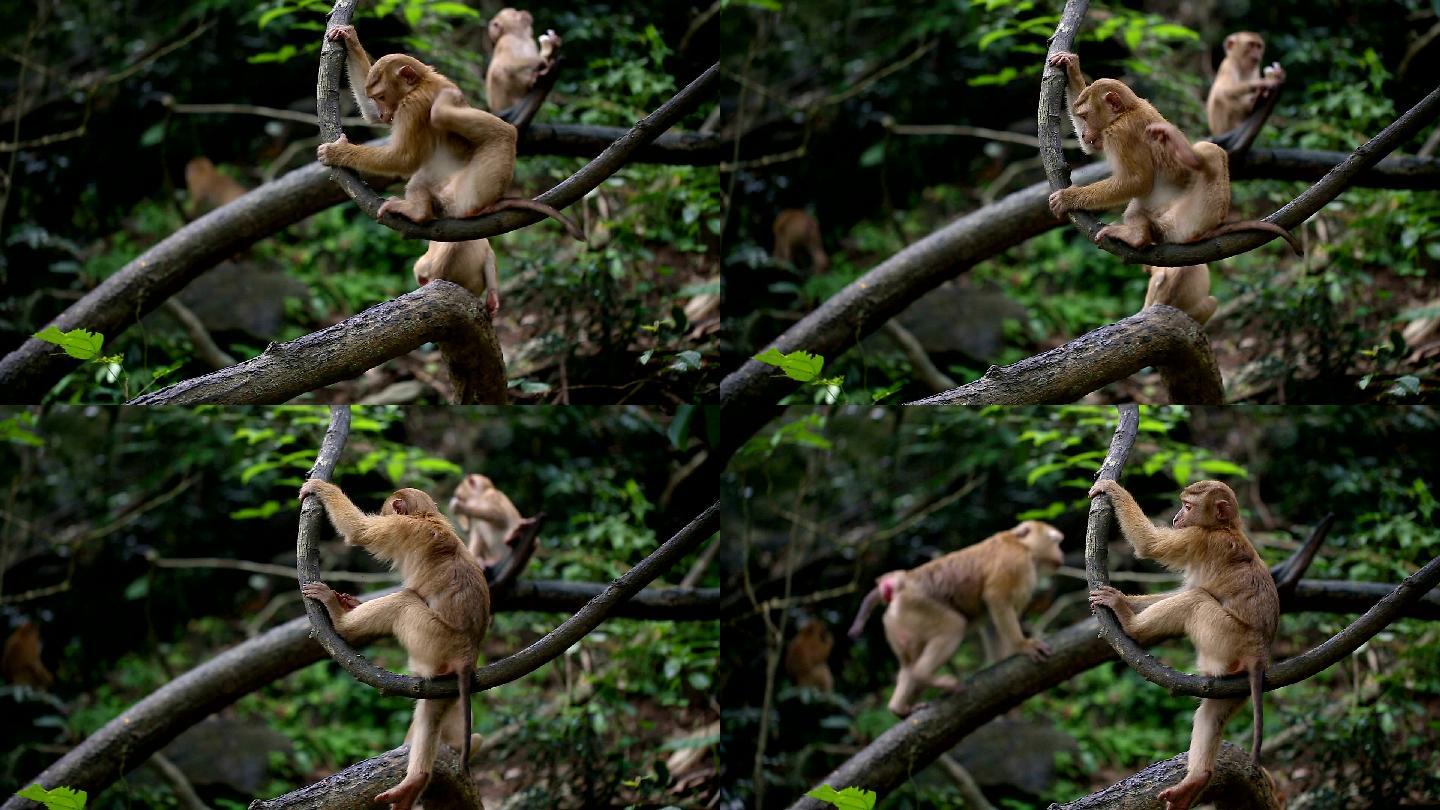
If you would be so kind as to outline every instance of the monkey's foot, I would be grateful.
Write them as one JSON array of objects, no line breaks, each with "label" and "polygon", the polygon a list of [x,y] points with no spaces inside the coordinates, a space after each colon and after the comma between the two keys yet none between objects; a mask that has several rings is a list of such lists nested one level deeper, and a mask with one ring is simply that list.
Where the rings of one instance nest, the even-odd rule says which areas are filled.
[{"label": "monkey's foot", "polygon": [[1047,644],[1037,639],[1029,639],[1023,652],[1027,656],[1033,661],[1039,663],[1050,656],[1051,650]]},{"label": "monkey's foot", "polygon": [[965,691],[965,685],[953,676],[945,675],[932,677],[930,685],[936,688],[958,694]]},{"label": "monkey's foot", "polygon": [[1188,810],[1202,789],[1208,783],[1212,771],[1206,770],[1187,775],[1180,783],[1157,794],[1157,798],[1166,802],[1166,810]]},{"label": "monkey's foot", "polygon": [[898,717],[903,719],[909,716],[918,708],[922,708],[925,704],[921,704],[908,706],[897,706],[892,704],[888,707],[891,712]]},{"label": "monkey's foot", "polygon": [[1061,51],[1051,55],[1047,61],[1049,65],[1060,67],[1068,67],[1073,62],[1078,62],[1078,57],[1075,53]]},{"label": "monkey's foot", "polygon": [[433,214],[420,206],[401,198],[390,198],[380,206],[376,215],[376,219],[381,219],[388,213],[392,213],[416,223],[422,223],[433,219]]},{"label": "monkey's foot", "polygon": [[327,585],[322,582],[316,581],[301,584],[300,588],[302,595],[308,598],[313,599],[323,604],[336,600],[337,594]]},{"label": "monkey's foot", "polygon": [[389,790],[375,796],[375,803],[390,803],[395,810],[410,810],[428,782],[430,774],[424,771],[407,775],[403,781]]},{"label": "monkey's foot", "polygon": [[486,304],[486,308],[489,314],[492,318],[497,314],[500,309],[500,299],[497,291],[492,290],[487,293]]},{"label": "monkey's foot", "polygon": [[1108,585],[1102,585],[1092,590],[1089,596],[1089,602],[1092,608],[1099,606],[1107,607],[1114,611],[1118,612],[1125,607],[1124,595],[1117,589]]},{"label": "monkey's foot", "polygon": [[1100,229],[1095,238],[1097,244],[1105,238],[1113,238],[1126,244],[1133,248],[1140,249],[1150,245],[1151,241],[1147,235],[1140,232],[1136,229],[1121,225],[1109,225]]}]

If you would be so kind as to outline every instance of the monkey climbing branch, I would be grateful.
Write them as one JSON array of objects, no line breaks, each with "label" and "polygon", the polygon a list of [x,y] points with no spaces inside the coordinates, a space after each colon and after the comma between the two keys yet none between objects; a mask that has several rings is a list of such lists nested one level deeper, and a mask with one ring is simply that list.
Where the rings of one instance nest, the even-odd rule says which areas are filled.
[{"label": "monkey climbing branch", "polygon": [[[518,679],[554,659],[602,623],[615,609],[719,530],[718,503],[712,504],[666,542],[606,588],[548,634],[517,653],[477,670],[471,690],[477,692]],[[312,600],[305,600],[313,636],[338,664],[358,680],[385,693],[417,698],[455,697],[459,691],[453,677],[432,679],[402,676],[380,668],[361,655],[337,634],[324,608]],[[315,539],[324,509],[311,497],[302,504],[297,540],[297,575],[300,583],[318,581],[319,568]],[[337,405],[331,409],[331,422],[309,477],[329,480],[349,434],[349,408]]]},{"label": "monkey climbing branch", "polygon": [[[1270,667],[1263,686],[1268,691],[1302,681],[1343,659],[1388,625],[1440,583],[1440,556],[1414,573],[1357,619],[1330,639],[1303,654]],[[1249,696],[1249,684],[1245,676],[1206,677],[1177,672],[1145,653],[1139,644],[1121,630],[1118,620],[1108,607],[1095,608],[1101,636],[1140,676],[1175,693],[1204,698],[1229,698]],[[1091,500],[1086,537],[1086,568],[1090,589],[1109,584],[1107,550],[1114,511],[1110,497],[1102,495]],[[1122,405],[1118,407],[1120,416],[1108,453],[1095,479],[1117,480],[1138,434],[1138,405]],[[1303,574],[1305,557],[1311,557],[1324,532],[1318,529],[1293,559],[1280,567],[1282,584]]]}]

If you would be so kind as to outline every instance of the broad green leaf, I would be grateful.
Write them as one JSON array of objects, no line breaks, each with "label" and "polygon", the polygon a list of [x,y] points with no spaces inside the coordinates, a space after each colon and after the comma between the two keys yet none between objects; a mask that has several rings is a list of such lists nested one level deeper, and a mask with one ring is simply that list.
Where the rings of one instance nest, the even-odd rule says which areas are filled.
[{"label": "broad green leaf", "polygon": [[62,786],[47,790],[38,783],[34,783],[15,795],[45,804],[46,810],[82,810],[86,807],[88,794],[84,791]]},{"label": "broad green leaf", "polygon": [[819,375],[823,367],[824,361],[822,357],[800,350],[789,354],[785,354],[772,347],[757,355],[753,359],[778,368],[790,378],[800,382],[809,382]]},{"label": "broad green leaf", "polygon": [[835,790],[826,783],[806,793],[806,796],[830,803],[840,810],[872,810],[876,802],[876,792],[848,786],[841,791]]},{"label": "broad green leaf", "polygon": [[81,328],[64,332],[53,326],[47,326],[33,337],[60,347],[71,357],[81,360],[90,360],[99,355],[104,342],[104,336]]}]

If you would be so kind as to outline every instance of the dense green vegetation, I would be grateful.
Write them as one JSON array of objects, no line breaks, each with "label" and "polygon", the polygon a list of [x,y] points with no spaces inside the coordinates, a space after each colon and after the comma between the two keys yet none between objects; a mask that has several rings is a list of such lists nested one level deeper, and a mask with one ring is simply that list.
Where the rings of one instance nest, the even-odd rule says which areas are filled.
[{"label": "dense green vegetation", "polygon": [[[724,787],[733,798],[753,802],[757,774],[767,783],[764,808],[783,807],[897,721],[886,708],[897,666],[877,621],[853,644],[844,633],[875,576],[969,545],[1022,519],[1045,519],[1064,532],[1068,566],[1082,568],[1088,489],[1108,447],[1116,416],[1110,409],[879,409],[850,406],[825,409],[793,408],[746,445],[721,481],[726,530],[732,541],[721,657]],[[1328,511],[1337,519],[1306,578],[1395,583],[1440,553],[1433,446],[1440,435],[1440,415],[1429,409],[1278,408],[1166,409],[1143,409],[1140,435],[1122,479],[1152,517],[1167,517],[1183,484],[1218,477],[1236,488],[1250,535],[1268,563],[1286,558]],[[1300,684],[1266,694],[1265,764],[1294,802],[1317,808],[1390,807],[1440,798],[1435,752],[1440,749],[1440,634],[1435,621],[1400,620],[1345,661]],[[977,764],[977,750],[955,749],[997,807],[1032,807],[1073,800],[1186,749],[1194,698],[1173,696],[1116,662],[1099,666],[1028,700],[1001,722],[1046,730],[1047,741],[1038,753],[1000,733],[984,737],[992,765]],[[759,620],[760,603],[787,639],[805,617],[818,617],[834,630],[834,695],[797,687],[777,665],[768,704],[767,655],[778,643]],[[1042,636],[1088,617],[1084,579],[1060,573],[1039,587],[1025,623]],[[1353,620],[1353,616],[1313,612],[1284,614],[1274,651],[1277,661],[1307,651]],[[878,805],[884,808],[954,807],[960,793],[942,768],[924,768]],[[1051,773],[1029,790],[995,777],[997,761]],[[947,670],[963,676],[984,664],[974,629]],[[1181,671],[1193,671],[1193,648],[1181,639],[1155,648],[1162,660]],[[1117,543],[1110,552],[1111,570],[1159,572],[1151,563],[1137,563]],[[762,711],[771,708],[762,769],[754,768]],[[1226,738],[1249,745],[1249,721],[1242,716],[1229,724]],[[1128,591],[1164,588],[1121,582]]]},{"label": "dense green vegetation", "polygon": [[[294,577],[295,492],[313,461],[329,417],[322,409],[66,409],[2,414],[0,463],[14,475],[5,489],[0,602],[6,635],[22,617],[37,622],[45,645],[42,660],[57,680],[49,692],[0,684],[0,794],[7,795],[132,704],[228,647],[303,614]],[[446,499],[462,472],[486,472],[526,514],[547,512],[538,552],[524,578],[606,583],[627,570],[714,500],[714,474],[677,472],[715,439],[709,413],[694,409],[667,418],[639,409],[378,409],[357,410],[348,445],[336,468],[338,482],[367,510],[398,485],[421,487]],[[473,766],[487,801],[514,800],[517,807],[572,807],[597,803],[695,801],[714,790],[709,777],[677,790],[662,765],[678,746],[714,720],[713,681],[719,631],[714,621],[663,622],[616,619],[534,674],[475,697],[476,728],[490,746]],[[211,807],[242,807],[253,798],[275,796],[401,744],[413,702],[379,695],[326,659],[246,696],[167,749]],[[503,611],[497,614],[481,662],[495,661],[542,637],[566,615]],[[153,768],[143,767],[91,800],[89,807],[172,807],[175,797]],[[384,569],[362,550],[342,546],[327,528],[320,562],[323,570],[377,572]],[[368,648],[380,665],[402,672],[406,657],[392,640]],[[207,761],[185,760],[188,750],[214,750],[217,734],[233,739]],[[222,567],[235,560],[272,564],[274,575]],[[688,558],[654,584],[676,586],[693,563]],[[337,582],[337,589],[361,592],[382,586]],[[712,571],[698,585],[715,587]]]},{"label": "dense green vegetation", "polygon": [[[0,35],[13,60],[0,76],[0,96],[17,100],[3,109],[4,138],[28,143],[0,167],[10,177],[0,216],[4,247],[0,270],[8,289],[0,314],[0,353],[7,352],[90,289],[186,223],[185,165],[202,154],[249,188],[314,161],[315,125],[277,117],[289,112],[314,115],[318,50],[329,3],[124,3],[96,0],[82,3],[38,3]],[[698,333],[681,309],[698,296],[719,291],[710,255],[719,238],[719,191],[714,168],[631,164],[568,213],[586,224],[591,244],[579,247],[552,222],[493,239],[506,299],[497,323],[515,396],[578,402],[695,401],[717,378],[713,329]],[[410,268],[425,246],[370,220],[348,200],[259,243],[201,277],[181,299],[203,319],[222,348],[241,360],[257,355],[269,341],[294,339],[415,288]],[[562,74],[536,121],[630,127],[716,58],[714,35],[693,28],[694,11],[684,4],[649,2],[612,6],[530,3],[539,31],[554,27],[564,38]],[[484,23],[503,3],[464,4],[432,0],[360,4],[354,21],[372,55],[405,50],[432,62],[460,85],[473,103],[484,104]],[[65,401],[114,401],[210,370],[171,316],[157,313],[119,336],[107,335],[104,352],[113,362],[85,364],[51,395]],[[514,179],[518,193],[534,197],[586,164],[580,157],[522,156]],[[346,396],[360,397],[398,379],[428,378],[438,359],[433,351],[388,363],[377,378],[341,387]],[[714,105],[708,101],[677,128],[695,129]],[[236,105],[232,113],[186,111],[181,105]],[[352,142],[382,133],[351,126]],[[422,385],[422,398],[439,398]]]},{"label": "dense green vegetation", "polygon": [[[1011,0],[877,4],[817,0],[733,17],[724,40],[750,43],[725,55],[743,79],[735,127],[753,142],[772,142],[784,159],[754,160],[737,173],[725,264],[731,307],[727,307],[726,353],[736,361],[750,355],[858,276],[949,221],[1045,179],[1033,138],[1041,68],[1062,4]],[[1434,357],[1418,358],[1399,336],[1406,323],[1437,314],[1440,198],[1435,192],[1354,188],[1300,228],[1307,256],[1296,259],[1277,242],[1212,266],[1213,291],[1223,308],[1208,328],[1230,399],[1265,402],[1401,400],[1435,388]],[[1438,22],[1433,3],[1411,0],[1386,6],[1283,0],[1271,3],[1093,2],[1075,46],[1089,75],[1124,78],[1194,139],[1207,135],[1203,102],[1227,32],[1255,30],[1267,37],[1266,61],[1281,61],[1289,78],[1256,147],[1352,151],[1433,89],[1440,59],[1436,39],[1417,36]],[[1067,224],[972,268],[954,267],[959,283],[901,318],[943,371],[965,384],[994,364],[1012,363],[1140,310],[1147,274],[1098,249]],[[876,392],[909,400],[928,393],[892,340],[878,335],[843,357],[826,357],[825,375],[851,401],[868,402]],[[779,208],[813,209],[834,265],[824,277],[781,266],[768,258],[771,222]],[[1234,183],[1234,209],[1247,217],[1266,216],[1309,184],[1265,179]],[[1106,388],[1106,399],[1154,399],[1153,376]],[[1429,125],[1400,152],[1414,154],[1435,129]],[[837,396],[829,389],[806,392],[805,401]],[[1070,149],[1072,167],[1089,159]]]}]

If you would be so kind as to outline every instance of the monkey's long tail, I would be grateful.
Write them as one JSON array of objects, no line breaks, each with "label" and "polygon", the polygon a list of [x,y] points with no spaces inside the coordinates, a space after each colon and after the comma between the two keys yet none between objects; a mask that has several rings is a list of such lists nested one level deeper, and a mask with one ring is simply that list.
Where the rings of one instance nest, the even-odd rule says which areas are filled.
[{"label": "monkey's long tail", "polygon": [[532,199],[509,197],[504,197],[480,213],[488,213],[507,208],[516,208],[534,211],[550,217],[559,222],[573,238],[579,241],[586,242],[585,236],[571,220],[553,207]]},{"label": "monkey's long tail", "polygon": [[849,637],[853,639],[858,638],[862,633],[872,611],[882,598],[879,586],[876,586],[866,595],[854,620],[848,631]]},{"label": "monkey's long tail", "polygon": [[1201,239],[1207,239],[1234,232],[1253,230],[1260,230],[1277,234],[1286,240],[1296,255],[1303,255],[1303,250],[1297,239],[1287,230],[1273,223],[1262,220],[1245,220],[1222,225],[1204,235]]},{"label": "monkey's long tail", "polygon": [[1258,663],[1249,670],[1249,679],[1253,705],[1252,763],[1259,765],[1261,757],[1263,712],[1263,682],[1266,670],[1264,664]]},{"label": "monkey's long tail", "polygon": [[469,761],[471,754],[472,712],[470,699],[472,679],[475,669],[472,663],[459,668],[458,673],[459,681],[458,685],[463,719],[463,729],[461,759],[462,772],[467,780],[471,777]]}]

